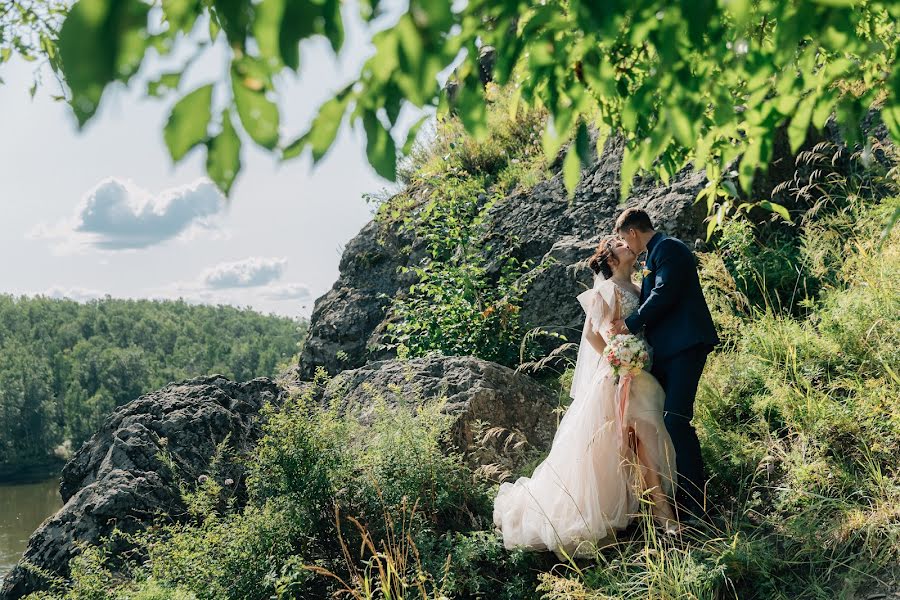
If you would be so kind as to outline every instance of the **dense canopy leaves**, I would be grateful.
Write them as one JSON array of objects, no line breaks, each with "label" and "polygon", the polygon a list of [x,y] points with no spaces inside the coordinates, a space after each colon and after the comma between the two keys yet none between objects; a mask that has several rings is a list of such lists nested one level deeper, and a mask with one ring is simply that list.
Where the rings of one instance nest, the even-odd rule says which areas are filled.
[{"label": "dense canopy leaves", "polygon": [[[859,141],[859,120],[871,107],[879,107],[893,138],[900,142],[900,68],[896,60],[900,3],[889,0],[641,0],[596,2],[584,0],[473,0],[457,4],[442,0],[410,0],[406,10],[384,10],[377,0],[361,0],[357,6],[364,19],[381,27],[372,39],[375,51],[352,82],[324,104],[309,130],[293,139],[280,129],[277,74],[302,68],[299,41],[321,35],[340,53],[345,35],[339,0],[162,0],[159,12],[144,0],[77,0],[59,35],[63,70],[71,91],[70,102],[82,124],[95,114],[104,88],[114,81],[128,81],[151,48],[167,55],[188,32],[202,53],[221,35],[227,40],[231,63],[213,83],[228,98],[218,118],[205,122],[210,110],[204,91],[179,89],[180,72],[165,73],[150,85],[149,93],[181,96],[165,131],[172,157],[178,161],[190,147],[205,145],[208,149],[207,171],[228,192],[240,165],[237,122],[253,143],[291,159],[309,147],[316,161],[328,152],[341,122],[362,123],[367,139],[367,157],[378,173],[393,179],[404,133],[398,119],[403,104],[449,109],[447,95],[442,93],[438,75],[455,66],[454,109],[473,136],[486,135],[485,102],[477,58],[491,49],[495,82],[515,87],[517,102],[545,107],[550,115],[544,139],[545,152],[553,158],[571,138],[564,167],[566,185],[576,183],[587,152],[587,129],[622,133],[629,140],[622,170],[622,194],[626,197],[633,174],[650,169],[666,180],[688,163],[706,169],[711,183],[706,192],[711,211],[750,186],[754,173],[772,157],[774,131],[786,126],[793,150],[802,145],[810,126],[818,128],[833,114],[851,142]],[[189,108],[193,123],[186,131],[180,113]],[[731,170],[737,157],[743,156],[736,173]]]}]

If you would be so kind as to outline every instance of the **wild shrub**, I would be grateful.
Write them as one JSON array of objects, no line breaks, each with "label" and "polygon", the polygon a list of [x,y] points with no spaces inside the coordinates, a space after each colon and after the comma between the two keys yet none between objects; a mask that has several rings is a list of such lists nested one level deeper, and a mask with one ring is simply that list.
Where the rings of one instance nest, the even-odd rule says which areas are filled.
[{"label": "wild shrub", "polygon": [[415,275],[415,283],[392,298],[386,327],[390,343],[401,357],[417,357],[432,353],[451,355],[472,355],[510,366],[518,364],[523,333],[519,312],[528,281],[537,274],[529,261],[522,262],[503,251],[491,257],[491,247],[482,246],[482,222],[490,204],[480,180],[474,179],[444,180],[433,193],[433,197],[423,209],[406,223],[426,245],[427,255],[421,264],[400,268]]}]

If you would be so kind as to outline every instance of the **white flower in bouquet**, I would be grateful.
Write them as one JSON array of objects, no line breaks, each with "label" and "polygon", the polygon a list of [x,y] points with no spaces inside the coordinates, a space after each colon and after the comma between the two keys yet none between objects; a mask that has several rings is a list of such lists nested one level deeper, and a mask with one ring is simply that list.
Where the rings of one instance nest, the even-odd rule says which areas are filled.
[{"label": "white flower in bouquet", "polygon": [[610,365],[614,374],[620,376],[629,373],[635,374],[645,367],[649,361],[649,351],[644,341],[632,334],[615,334],[609,340],[603,356]]}]

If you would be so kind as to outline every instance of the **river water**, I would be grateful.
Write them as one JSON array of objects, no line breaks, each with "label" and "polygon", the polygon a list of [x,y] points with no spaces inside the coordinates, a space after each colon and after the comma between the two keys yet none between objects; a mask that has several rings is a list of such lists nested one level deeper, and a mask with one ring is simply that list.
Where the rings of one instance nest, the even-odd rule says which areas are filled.
[{"label": "river water", "polygon": [[36,483],[18,484],[0,484],[0,583],[21,557],[26,547],[28,538],[46,518],[55,513],[63,505],[59,492],[59,477],[54,477]]}]

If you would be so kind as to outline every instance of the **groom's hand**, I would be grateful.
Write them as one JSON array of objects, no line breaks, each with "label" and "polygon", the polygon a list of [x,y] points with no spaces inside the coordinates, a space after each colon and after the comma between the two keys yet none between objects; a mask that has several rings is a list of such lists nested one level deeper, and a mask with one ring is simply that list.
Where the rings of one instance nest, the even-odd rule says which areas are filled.
[{"label": "groom's hand", "polygon": [[622,334],[626,334],[630,333],[623,319],[617,319],[612,322],[612,326],[611,330],[613,334],[617,335]]}]

